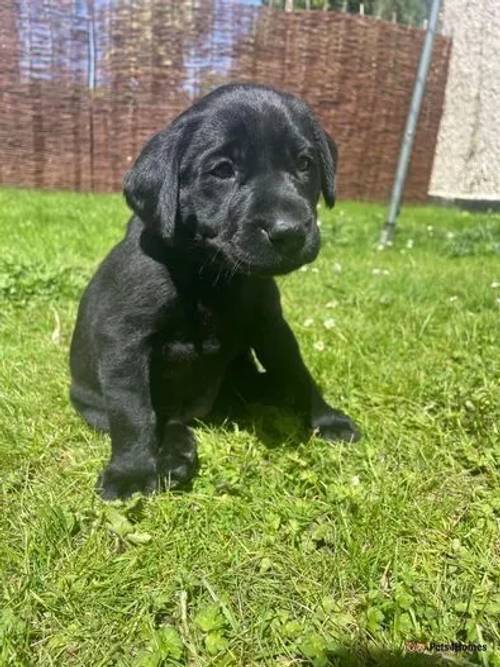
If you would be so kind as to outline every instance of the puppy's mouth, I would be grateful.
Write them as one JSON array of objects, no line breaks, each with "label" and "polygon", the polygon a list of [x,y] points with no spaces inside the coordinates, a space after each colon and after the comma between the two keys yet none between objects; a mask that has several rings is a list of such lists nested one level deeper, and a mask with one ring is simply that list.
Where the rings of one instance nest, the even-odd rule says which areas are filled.
[{"label": "puppy's mouth", "polygon": [[232,275],[240,274],[247,275],[263,276],[267,277],[289,273],[313,261],[317,257],[319,250],[319,242],[307,246],[292,255],[283,253],[271,258],[264,258],[260,256],[253,256],[234,243],[222,243],[215,238],[211,239],[204,238],[204,246],[210,249],[212,255],[211,262],[226,269]]}]

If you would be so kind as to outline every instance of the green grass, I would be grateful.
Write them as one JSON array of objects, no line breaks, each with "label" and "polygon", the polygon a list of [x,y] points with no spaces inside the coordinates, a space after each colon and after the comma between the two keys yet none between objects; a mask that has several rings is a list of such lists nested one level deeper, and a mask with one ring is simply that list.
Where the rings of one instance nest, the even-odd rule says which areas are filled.
[{"label": "green grass", "polygon": [[[0,457],[1,464],[0,567],[3,592],[0,626],[0,665],[253,665],[442,664],[438,654],[420,659],[404,653],[405,641],[484,643],[488,649],[466,658],[475,664],[500,666],[499,597],[498,489],[499,413],[500,217],[424,207],[404,208],[394,248],[380,252],[376,242],[385,209],[376,205],[340,203],[332,214],[321,210],[324,249],[314,265],[280,280],[285,311],[300,341],[305,359],[331,403],[349,412],[362,426],[365,438],[357,445],[331,445],[314,438],[303,442],[294,416],[251,405],[251,425],[197,426],[202,469],[191,491],[106,505],[93,493],[96,476],[108,457],[109,440],[88,430],[68,404],[68,347],[80,292],[105,252],[121,237],[128,214],[120,197],[0,190]],[[467,660],[445,655],[457,665]]]}]

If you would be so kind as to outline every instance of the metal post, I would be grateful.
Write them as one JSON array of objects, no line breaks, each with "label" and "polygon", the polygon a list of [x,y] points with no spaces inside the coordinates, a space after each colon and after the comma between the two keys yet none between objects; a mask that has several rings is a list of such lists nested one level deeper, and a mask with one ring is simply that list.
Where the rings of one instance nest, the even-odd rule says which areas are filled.
[{"label": "metal post", "polygon": [[417,125],[422,100],[432,56],[432,51],[434,39],[437,28],[441,4],[441,0],[432,0],[426,33],[421,53],[411,101],[399,157],[389,206],[388,217],[381,234],[380,245],[384,247],[391,243],[395,232],[397,218],[403,193]]}]

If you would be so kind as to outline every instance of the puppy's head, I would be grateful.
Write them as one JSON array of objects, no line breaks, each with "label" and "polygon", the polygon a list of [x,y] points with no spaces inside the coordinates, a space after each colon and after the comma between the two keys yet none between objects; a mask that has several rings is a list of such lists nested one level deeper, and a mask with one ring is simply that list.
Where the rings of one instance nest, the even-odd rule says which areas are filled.
[{"label": "puppy's head", "polygon": [[230,85],[218,89],[205,97],[176,119],[168,129],[156,135],[148,142],[125,180],[125,195],[128,203],[145,223],[171,244],[186,244],[213,257],[214,261],[225,264],[232,271],[269,275],[288,272],[314,259],[319,251],[319,233],[316,221],[316,207],[321,192],[329,208],[334,205],[337,152],[334,142],[322,129],[305,103],[293,97],[263,86],[245,85]]}]

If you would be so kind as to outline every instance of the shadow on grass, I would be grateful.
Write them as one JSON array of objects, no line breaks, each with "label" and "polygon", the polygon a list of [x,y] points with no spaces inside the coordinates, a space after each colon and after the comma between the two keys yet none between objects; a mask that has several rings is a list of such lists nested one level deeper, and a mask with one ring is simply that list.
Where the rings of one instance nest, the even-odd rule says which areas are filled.
[{"label": "shadow on grass", "polygon": [[216,427],[224,427],[228,421],[236,423],[239,429],[255,435],[262,444],[269,449],[286,448],[295,448],[304,443],[311,437],[311,431],[306,427],[305,418],[294,411],[291,401],[272,386],[263,383],[258,388],[254,385],[241,392],[230,387],[223,387],[209,416],[199,421],[203,424]]},{"label": "shadow on grass", "polygon": [[280,379],[274,379],[266,372],[259,372],[251,356],[243,355],[235,360],[226,372],[221,388],[210,415],[199,421],[203,424],[216,427],[224,427],[228,421],[236,423],[239,429],[255,435],[262,444],[269,449],[295,448],[309,440],[311,432],[307,425],[306,415],[302,415],[296,410],[293,399]]}]

